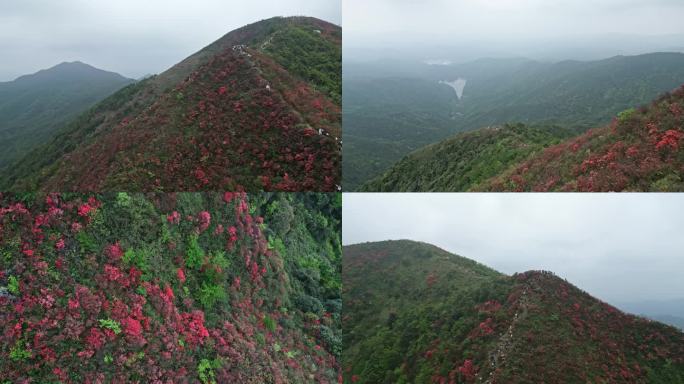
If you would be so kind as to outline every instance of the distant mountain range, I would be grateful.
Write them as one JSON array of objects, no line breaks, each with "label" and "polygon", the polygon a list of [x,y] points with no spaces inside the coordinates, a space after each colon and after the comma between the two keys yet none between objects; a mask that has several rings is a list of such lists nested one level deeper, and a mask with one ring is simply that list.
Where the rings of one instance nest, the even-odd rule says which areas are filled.
[{"label": "distant mountain range", "polygon": [[652,383],[684,383],[684,333],[673,327],[625,313],[597,299],[550,272],[534,271],[506,276],[476,262],[450,253],[429,244],[402,240],[357,244],[343,247],[343,370],[345,383]]},{"label": "distant mountain range", "polygon": [[340,186],[341,127],[341,27],[320,20],[306,17],[277,17],[251,24],[231,32],[158,76],[149,77],[119,91],[61,127],[50,141],[29,151],[17,162],[0,174],[0,187],[6,190],[92,191],[125,190],[129,191],[264,190],[301,190],[334,191]]},{"label": "distant mountain range", "polygon": [[[380,175],[407,154],[421,147],[441,141],[460,132],[512,123],[521,123],[537,125],[558,125],[565,128],[571,133],[581,133],[592,127],[608,123],[620,111],[637,105],[646,104],[663,93],[674,89],[684,83],[684,53],[654,53],[637,56],[620,56],[598,61],[567,61],[547,63],[523,59],[482,59],[463,64],[437,65],[404,62],[375,64],[352,64],[345,73],[344,92],[345,139],[343,167],[345,190],[353,190],[369,180]],[[460,79],[467,81],[460,100],[451,87],[440,82]]]},{"label": "distant mountain range", "polygon": [[0,83],[0,141],[3,149],[0,153],[0,170],[26,154],[28,150],[49,140],[64,123],[71,120],[101,100],[134,81],[118,74],[101,70],[80,62],[65,62],[48,69],[42,70],[34,74],[22,76],[13,81]]},{"label": "distant mountain range", "polygon": [[622,303],[618,303],[618,307],[629,312],[637,314],[672,325],[684,330],[684,299],[672,299],[674,300],[650,301],[637,301]]}]

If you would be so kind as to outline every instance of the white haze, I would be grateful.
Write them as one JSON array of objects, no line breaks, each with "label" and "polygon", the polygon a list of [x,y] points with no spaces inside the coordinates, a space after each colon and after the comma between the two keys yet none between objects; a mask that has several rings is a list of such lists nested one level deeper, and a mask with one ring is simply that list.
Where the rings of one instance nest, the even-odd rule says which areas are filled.
[{"label": "white haze", "polygon": [[417,0],[345,0],[343,4],[345,51],[345,60],[372,60],[384,58],[396,58],[441,61],[466,61],[481,57],[500,57],[519,56],[547,60],[580,59],[598,59],[620,54],[636,54],[657,51],[684,51],[684,1],[678,0]]},{"label": "white haze", "polygon": [[80,61],[133,78],[161,72],[229,32],[244,25],[275,16],[312,16],[341,25],[341,0],[161,0],[1,0],[0,5],[0,81],[9,81],[21,75],[35,72],[65,61]]},{"label": "white haze", "polygon": [[348,193],[343,195],[343,241],[345,245],[362,242],[392,239],[410,239],[430,243],[508,274],[530,270],[550,270],[601,299],[614,303],[684,298],[684,253],[684,194],[491,194],[387,193],[383,194],[361,193]]}]

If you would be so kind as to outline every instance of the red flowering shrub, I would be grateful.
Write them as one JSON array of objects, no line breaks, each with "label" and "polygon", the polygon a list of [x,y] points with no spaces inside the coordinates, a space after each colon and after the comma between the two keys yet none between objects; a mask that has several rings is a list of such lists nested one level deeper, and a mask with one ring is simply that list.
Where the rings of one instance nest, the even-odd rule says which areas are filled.
[{"label": "red flowering shrub", "polygon": [[465,382],[470,382],[475,379],[475,376],[477,372],[477,368],[470,359],[466,359],[460,367],[458,367],[458,372],[461,376]]},{"label": "red flowering shrub", "polygon": [[679,146],[679,142],[684,135],[681,131],[677,130],[669,130],[664,132],[660,140],[656,145],[657,149],[669,148],[673,150],[677,150]]},{"label": "red flowering shrub", "polygon": [[209,227],[211,219],[211,215],[206,211],[201,211],[198,216],[200,233],[204,231]]},{"label": "red flowering shrub", "polygon": [[100,349],[104,345],[105,341],[105,336],[98,328],[94,327],[92,329],[91,327],[85,340],[86,344],[89,348],[96,351]]},{"label": "red flowering shrub", "polygon": [[111,281],[115,281],[119,280],[123,277],[123,273],[116,267],[111,265],[105,265],[104,270],[105,275],[107,279]]},{"label": "red flowering shrub", "polygon": [[177,276],[180,283],[185,283],[186,279],[186,277],[183,269],[182,268],[178,268],[177,271]]},{"label": "red flowering shrub", "polygon": [[172,224],[179,224],[180,222],[180,214],[177,212],[175,211],[173,212],[167,216],[167,221]]},{"label": "red flowering shrub", "polygon": [[650,106],[629,113],[629,118],[617,119],[611,125],[591,130],[581,136],[547,148],[542,152],[527,159],[486,183],[481,188],[488,190],[543,191],[620,191],[625,190],[648,191],[676,191],[682,189],[683,167],[684,158],[681,152],[681,141],[684,136],[681,106],[684,95],[684,86],[670,94],[666,94],[652,102]]},{"label": "red flowering shrub", "polygon": [[118,242],[107,247],[107,254],[112,261],[116,261],[120,260],[123,255],[123,252]]}]

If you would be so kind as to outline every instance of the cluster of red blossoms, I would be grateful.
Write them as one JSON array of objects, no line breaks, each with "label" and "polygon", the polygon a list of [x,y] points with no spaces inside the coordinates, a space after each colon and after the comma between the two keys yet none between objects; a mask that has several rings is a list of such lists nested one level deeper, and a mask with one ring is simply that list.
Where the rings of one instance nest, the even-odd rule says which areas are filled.
[{"label": "cluster of red blossoms", "polygon": [[[135,225],[143,226],[148,237],[157,233],[159,218],[166,216],[166,238],[160,247],[149,253],[155,260],[142,259],[141,241],[124,229],[93,224],[118,220],[118,213],[95,198],[49,194],[44,203],[35,202],[29,207],[0,197],[0,249],[12,249],[13,258],[0,268],[0,283],[7,285],[7,279],[17,279],[17,289],[0,296],[0,344],[9,347],[0,350],[0,370],[3,380],[26,383],[36,381],[74,383],[130,382],[135,380],[149,382],[198,382],[199,356],[207,356],[222,364],[212,369],[217,382],[244,382],[250,380],[272,380],[276,383],[301,382],[313,377],[317,382],[331,383],[330,375],[338,368],[335,358],[312,341],[314,337],[304,334],[306,329],[294,330],[279,326],[266,330],[264,323],[267,317],[275,322],[292,315],[280,313],[281,302],[264,293],[267,285],[283,282],[283,265],[272,259],[273,253],[259,225],[264,220],[251,216],[246,193],[224,194],[225,203],[213,202],[220,206],[187,215],[174,211],[175,203],[161,209],[172,196],[154,197],[146,195],[154,209],[138,212],[142,217]],[[208,256],[197,270],[185,265],[183,242],[192,237],[200,237],[201,248],[207,243],[220,244],[217,250],[206,249],[207,254],[219,251],[232,259],[250,263],[233,263],[231,268],[216,268]],[[220,310],[200,304],[196,298],[205,286],[217,282],[233,282],[223,285],[226,303]],[[277,343],[286,351],[297,351],[297,361],[273,346]],[[263,280],[268,268],[275,276],[267,282]],[[228,230],[206,230],[212,225]]]}]

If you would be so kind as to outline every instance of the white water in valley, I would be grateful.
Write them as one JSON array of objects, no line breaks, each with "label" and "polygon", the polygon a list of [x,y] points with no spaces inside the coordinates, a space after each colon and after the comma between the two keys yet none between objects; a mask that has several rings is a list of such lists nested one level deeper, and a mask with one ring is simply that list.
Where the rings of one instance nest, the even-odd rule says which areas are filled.
[{"label": "white water in valley", "polygon": [[462,97],[464,88],[466,84],[467,80],[462,78],[458,78],[457,80],[451,81],[440,80],[438,84],[444,84],[450,86],[455,92],[459,101]]}]

